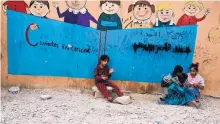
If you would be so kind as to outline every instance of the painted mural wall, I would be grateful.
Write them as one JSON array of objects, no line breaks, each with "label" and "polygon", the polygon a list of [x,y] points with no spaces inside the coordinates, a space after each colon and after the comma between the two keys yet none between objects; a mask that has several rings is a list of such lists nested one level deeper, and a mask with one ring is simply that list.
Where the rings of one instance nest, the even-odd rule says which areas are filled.
[{"label": "painted mural wall", "polygon": [[115,1],[111,2],[101,1],[66,1],[58,2],[36,1],[27,2],[17,1],[10,1],[2,2],[2,63],[2,82],[4,85],[11,84],[39,85],[80,86],[89,87],[94,84],[93,77],[93,69],[96,65],[101,54],[108,54],[111,60],[109,64],[116,70],[112,77],[122,88],[126,89],[152,91],[160,89],[160,84],[161,78],[171,72],[176,64],[180,65],[184,68],[184,72],[188,72],[191,62],[200,62],[199,72],[205,79],[206,87],[203,93],[216,96],[220,95],[220,62],[219,58],[220,34],[220,10],[218,9],[220,2],[187,2],[155,1],[144,1]]}]

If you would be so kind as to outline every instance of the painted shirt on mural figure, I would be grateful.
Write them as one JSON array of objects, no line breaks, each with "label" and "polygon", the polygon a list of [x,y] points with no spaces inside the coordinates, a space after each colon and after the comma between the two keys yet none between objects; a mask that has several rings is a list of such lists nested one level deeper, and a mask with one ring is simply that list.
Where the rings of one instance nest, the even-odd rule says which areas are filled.
[{"label": "painted shirt on mural figure", "polygon": [[122,29],[122,24],[119,16],[117,15],[119,14],[108,14],[102,13],[99,18],[98,20],[97,29],[100,30],[109,30]]},{"label": "painted shirt on mural figure", "polygon": [[121,3],[119,2],[121,1],[113,1],[103,0],[105,1],[100,1],[100,7],[102,11],[101,15],[99,17],[97,27],[98,30],[104,30],[102,31],[109,30],[122,29],[122,25],[121,20],[117,13],[119,11]]},{"label": "painted shirt on mural figure", "polygon": [[178,21],[177,24],[177,26],[192,25],[198,24],[196,23],[199,22],[205,19],[208,14],[210,13],[210,9],[206,9],[204,16],[201,18],[196,18],[197,15],[201,12],[204,7],[202,3],[197,1],[190,1],[186,3],[183,9],[183,10],[185,14],[182,16],[181,17]]},{"label": "painted shirt on mural figure", "polygon": [[172,8],[171,4],[164,2],[160,2],[162,3],[157,4],[156,9],[156,20],[154,26],[155,27],[163,27],[172,26],[176,25],[174,23],[174,15],[173,6]]},{"label": "painted shirt on mural figure", "polygon": [[8,9],[19,12],[26,13],[27,13],[26,8],[28,8],[28,4],[27,6],[26,2],[22,1],[7,1],[3,3],[3,6],[7,6],[7,10]]},{"label": "painted shirt on mural figure", "polygon": [[205,19],[206,18],[205,14],[202,18],[197,18],[194,16],[189,16],[185,14],[178,20],[177,24],[178,26],[191,25],[197,24],[197,22],[199,22]]},{"label": "painted shirt on mural figure", "polygon": [[83,8],[79,10],[74,10],[70,8],[65,11],[66,12],[60,13],[59,7],[57,7],[57,11],[58,15],[60,18],[63,17],[64,17],[64,22],[70,23],[72,24],[76,24],[88,27],[90,27],[90,20],[97,24],[97,20],[88,12],[86,8]]},{"label": "painted shirt on mural figure", "polygon": [[152,28],[153,27],[153,23],[148,19],[143,21],[135,19],[129,23],[124,27],[127,28]]},{"label": "painted shirt on mural figure", "polygon": [[153,23],[150,20],[151,17],[154,12],[155,14],[155,6],[149,2],[147,1],[136,1],[135,4],[131,4],[128,9],[128,13],[132,12],[134,19],[133,19],[127,24],[126,24],[125,28],[151,28],[153,27]]},{"label": "painted shirt on mural figure", "polygon": [[156,26],[156,24],[153,26],[156,27],[162,27],[175,26],[174,22],[171,26],[170,22],[172,21],[164,22],[158,21],[158,26]]}]

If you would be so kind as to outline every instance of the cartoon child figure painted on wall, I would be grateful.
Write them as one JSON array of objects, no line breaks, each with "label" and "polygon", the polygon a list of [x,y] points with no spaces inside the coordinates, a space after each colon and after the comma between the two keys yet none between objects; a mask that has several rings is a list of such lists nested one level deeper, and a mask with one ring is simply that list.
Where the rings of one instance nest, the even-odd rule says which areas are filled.
[{"label": "cartoon child figure painted on wall", "polygon": [[3,3],[3,10],[6,16],[6,11],[7,9],[19,12],[26,13],[27,13],[27,10],[28,6],[25,1],[21,1],[23,0],[19,1],[7,1]]},{"label": "cartoon child figure painted on wall", "polygon": [[158,27],[171,26],[175,25],[174,22],[174,16],[173,7],[168,3],[166,3],[162,2],[164,3],[159,3],[156,7],[156,22],[154,26],[154,27]]},{"label": "cartoon child figure painted on wall", "polygon": [[149,28],[153,27],[153,23],[151,22],[150,18],[155,11],[155,7],[154,5],[149,3],[149,2],[145,0],[141,0],[136,2],[134,3],[136,4],[132,4],[129,6],[128,13],[133,12],[133,15],[135,19],[134,19],[125,26],[125,28]]},{"label": "cartoon child figure painted on wall", "polygon": [[205,19],[206,17],[210,12],[210,10],[208,9],[206,10],[205,15],[201,18],[196,18],[196,14],[197,16],[201,11],[204,8],[202,3],[197,1],[190,1],[186,3],[183,9],[183,10],[185,14],[178,20],[177,25],[179,26],[190,25],[194,25],[198,23],[196,22],[199,22]]},{"label": "cartoon child figure painted on wall", "polygon": [[60,18],[64,17],[64,22],[70,23],[72,24],[76,24],[88,27],[90,27],[90,20],[97,24],[97,20],[91,15],[85,7],[87,1],[85,0],[66,0],[66,3],[69,8],[65,11],[62,14],[60,11],[58,4],[56,3],[53,5],[56,7],[57,11],[57,13],[59,17]]},{"label": "cartoon child figure painted on wall", "polygon": [[30,2],[29,9],[30,13],[35,16],[46,18],[48,17],[46,17],[47,15],[50,11],[49,8],[50,10],[49,2],[48,1],[38,0],[33,0]]},{"label": "cartoon child figure painted on wall", "polygon": [[108,0],[100,0],[100,6],[102,11],[103,11],[99,17],[97,27],[98,30],[109,30],[122,29],[122,25],[121,20],[117,13],[120,7],[120,1]]}]

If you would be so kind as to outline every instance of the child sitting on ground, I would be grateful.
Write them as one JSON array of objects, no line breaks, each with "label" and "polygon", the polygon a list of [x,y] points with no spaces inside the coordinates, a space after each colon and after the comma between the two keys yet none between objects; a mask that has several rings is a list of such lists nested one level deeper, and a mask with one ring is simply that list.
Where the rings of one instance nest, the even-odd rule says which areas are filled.
[{"label": "child sitting on ground", "polygon": [[169,87],[171,83],[176,82],[178,82],[178,77],[177,76],[181,74],[183,72],[183,68],[179,65],[176,65],[172,73],[168,75],[163,77],[162,81],[161,86],[163,89],[163,94],[161,98],[160,96],[160,100],[163,101],[164,101],[164,100],[166,97],[168,93],[168,87]]},{"label": "child sitting on ground", "polygon": [[198,70],[199,64],[197,63],[195,64],[191,64],[190,68],[190,72],[188,74],[188,82],[187,86],[190,88],[188,88],[192,94],[193,94],[196,99],[197,103],[198,102],[200,101],[198,100],[200,95],[200,90],[203,90],[205,85],[203,77],[198,74]]},{"label": "child sitting on ground", "polygon": [[100,58],[99,62],[97,66],[94,71],[94,75],[95,81],[96,86],[98,89],[104,96],[108,101],[112,102],[113,100],[113,98],[112,98],[107,90],[106,86],[110,86],[114,89],[116,93],[119,97],[123,96],[123,94],[120,90],[116,85],[109,81],[109,79],[111,75],[114,71],[114,69],[112,68],[110,69],[107,64],[109,61],[110,60],[108,56],[106,55],[102,55]]},{"label": "child sitting on ground", "polygon": [[165,99],[165,103],[172,105],[187,105],[192,106],[198,108],[200,107],[200,103],[199,105],[195,100],[195,97],[190,93],[187,87],[185,87],[185,84],[187,80],[188,76],[187,74],[183,73],[182,73],[178,75],[178,82],[175,82],[171,84],[168,88],[168,94],[166,98]]}]

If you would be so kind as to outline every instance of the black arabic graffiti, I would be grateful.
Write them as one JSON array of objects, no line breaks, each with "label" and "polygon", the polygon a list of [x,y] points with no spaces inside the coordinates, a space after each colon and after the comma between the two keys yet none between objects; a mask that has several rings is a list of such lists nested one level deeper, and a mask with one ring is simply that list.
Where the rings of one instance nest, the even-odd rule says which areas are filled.
[{"label": "black arabic graffiti", "polygon": [[[158,45],[147,43],[149,44],[144,44],[139,42],[138,44],[136,43],[133,44],[133,49],[135,53],[136,53],[138,49],[142,49],[143,51],[152,52],[158,53],[159,51],[163,51],[167,52],[171,50],[172,49],[171,44],[170,44],[166,42],[165,41],[164,45],[160,46],[162,45]],[[174,53],[183,53],[181,54],[186,53],[188,56],[188,54],[193,51],[191,51],[189,46],[185,47],[181,46],[174,46],[173,50],[171,51]]]}]

